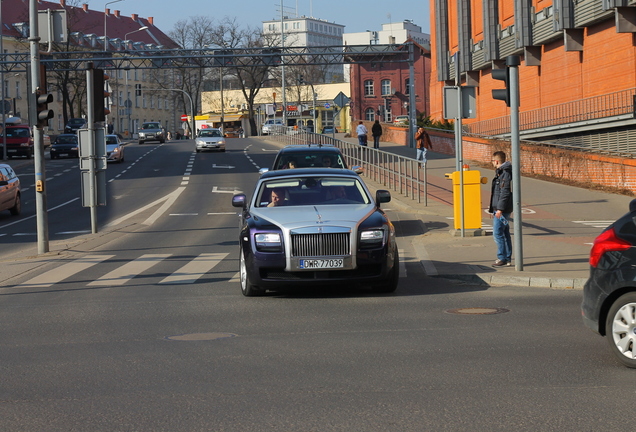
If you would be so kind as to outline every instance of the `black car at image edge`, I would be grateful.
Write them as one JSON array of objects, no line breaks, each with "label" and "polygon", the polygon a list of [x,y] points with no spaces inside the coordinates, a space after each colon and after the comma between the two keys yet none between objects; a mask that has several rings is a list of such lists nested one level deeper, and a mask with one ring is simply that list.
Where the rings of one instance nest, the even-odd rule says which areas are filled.
[{"label": "black car at image edge", "polygon": [[629,212],[617,220],[601,233],[595,240],[590,253],[590,276],[584,287],[582,307],[583,322],[595,332],[606,337],[611,349],[621,363],[629,368],[636,368],[636,247],[636,199],[629,204]]}]

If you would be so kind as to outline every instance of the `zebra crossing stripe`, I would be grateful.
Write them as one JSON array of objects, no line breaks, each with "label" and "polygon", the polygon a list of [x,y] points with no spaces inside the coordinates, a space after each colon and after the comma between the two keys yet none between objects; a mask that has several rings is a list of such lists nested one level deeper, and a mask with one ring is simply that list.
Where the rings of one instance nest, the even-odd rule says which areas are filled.
[{"label": "zebra crossing stripe", "polygon": [[44,288],[53,285],[77,273],[87,269],[101,262],[111,258],[115,255],[93,255],[77,259],[71,262],[44,273],[20,285],[23,287]]},{"label": "zebra crossing stripe", "polygon": [[171,255],[172,254],[145,254],[138,258],[121,266],[96,280],[88,284],[88,286],[119,286],[124,284],[136,276],[152,267]]},{"label": "zebra crossing stripe", "polygon": [[158,283],[163,284],[185,284],[194,283],[206,273],[222,261],[229,253],[204,253],[192,260],[175,272]]}]

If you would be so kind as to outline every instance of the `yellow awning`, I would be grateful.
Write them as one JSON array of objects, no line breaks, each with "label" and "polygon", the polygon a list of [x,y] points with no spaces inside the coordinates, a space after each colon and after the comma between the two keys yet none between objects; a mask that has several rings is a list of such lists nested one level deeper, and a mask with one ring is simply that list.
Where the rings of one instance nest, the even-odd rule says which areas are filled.
[{"label": "yellow awning", "polygon": [[[243,114],[225,114],[223,120],[226,122],[238,121],[245,117],[245,115]],[[211,115],[206,119],[204,119],[206,123],[217,123],[221,121],[221,119],[220,115]]]}]

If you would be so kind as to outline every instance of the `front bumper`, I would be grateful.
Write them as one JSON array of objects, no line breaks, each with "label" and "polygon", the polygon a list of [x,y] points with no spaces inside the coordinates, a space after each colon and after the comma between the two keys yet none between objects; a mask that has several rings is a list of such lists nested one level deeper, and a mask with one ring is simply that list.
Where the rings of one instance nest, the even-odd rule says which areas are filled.
[{"label": "front bumper", "polygon": [[207,142],[203,143],[197,143],[195,147],[199,150],[221,150],[221,151],[225,150],[225,143],[216,143]]}]

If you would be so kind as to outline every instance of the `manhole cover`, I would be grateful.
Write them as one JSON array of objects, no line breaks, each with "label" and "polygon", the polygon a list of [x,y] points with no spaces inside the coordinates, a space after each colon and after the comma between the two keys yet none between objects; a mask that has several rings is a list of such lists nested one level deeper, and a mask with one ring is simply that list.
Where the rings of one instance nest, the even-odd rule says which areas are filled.
[{"label": "manhole cover", "polygon": [[477,307],[475,308],[463,308],[451,309],[445,312],[455,314],[480,315],[487,315],[505,313],[510,311],[504,308],[485,308]]},{"label": "manhole cover", "polygon": [[202,341],[215,340],[219,339],[236,337],[236,334],[228,333],[216,333],[199,333],[187,334],[171,336],[167,336],[165,339],[169,340],[180,341]]}]

